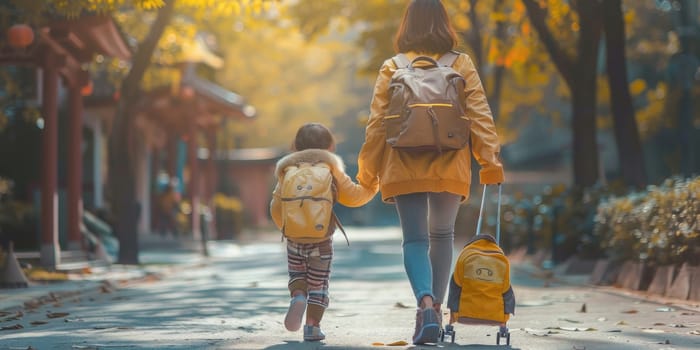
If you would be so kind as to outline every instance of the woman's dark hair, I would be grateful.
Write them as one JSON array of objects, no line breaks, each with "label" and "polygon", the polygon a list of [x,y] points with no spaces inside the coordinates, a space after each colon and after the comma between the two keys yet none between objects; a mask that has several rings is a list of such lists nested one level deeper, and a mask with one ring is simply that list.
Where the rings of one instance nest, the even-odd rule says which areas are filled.
[{"label": "woman's dark hair", "polygon": [[293,148],[297,151],[308,149],[323,149],[328,150],[333,148],[335,144],[334,137],[329,129],[320,123],[308,123],[301,126],[298,130],[295,137]]},{"label": "woman's dark hair", "polygon": [[430,53],[441,54],[453,49],[457,43],[457,37],[454,30],[451,25],[445,9],[440,0],[412,0],[405,9],[403,18],[396,34],[394,44],[394,49],[398,52],[402,53],[412,51],[422,53]]}]

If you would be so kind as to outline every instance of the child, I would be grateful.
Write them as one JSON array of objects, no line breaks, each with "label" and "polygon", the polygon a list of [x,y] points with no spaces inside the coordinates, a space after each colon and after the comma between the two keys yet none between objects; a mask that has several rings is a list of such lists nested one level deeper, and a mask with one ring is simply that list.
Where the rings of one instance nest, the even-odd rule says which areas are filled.
[{"label": "child", "polygon": [[[295,331],[300,328],[304,312],[306,311],[306,320],[303,332],[305,341],[319,341],[325,339],[325,335],[320,328],[320,322],[329,302],[328,292],[331,262],[333,254],[331,234],[319,243],[301,243],[287,238],[287,251],[289,278],[288,286],[292,298],[284,323],[288,331]],[[283,219],[281,191],[282,181],[286,170],[301,163],[324,164],[330,168],[337,192],[337,202],[348,207],[357,207],[365,204],[376,194],[378,187],[368,189],[354,183],[344,171],[344,165],[341,159],[333,153],[335,149],[335,141],[329,129],[318,123],[308,123],[298,129],[293,146],[293,152],[279,160],[276,166],[277,184],[274,190],[270,206],[271,215],[278,228],[283,229]]]}]

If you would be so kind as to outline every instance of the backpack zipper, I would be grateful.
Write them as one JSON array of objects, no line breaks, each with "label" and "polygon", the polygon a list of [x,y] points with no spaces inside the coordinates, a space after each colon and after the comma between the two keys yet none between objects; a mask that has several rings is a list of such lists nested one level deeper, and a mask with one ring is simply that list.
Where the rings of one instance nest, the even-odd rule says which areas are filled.
[{"label": "backpack zipper", "polygon": [[414,104],[411,104],[407,106],[411,108],[418,107],[450,107],[454,106],[452,104],[442,103],[418,103]]}]

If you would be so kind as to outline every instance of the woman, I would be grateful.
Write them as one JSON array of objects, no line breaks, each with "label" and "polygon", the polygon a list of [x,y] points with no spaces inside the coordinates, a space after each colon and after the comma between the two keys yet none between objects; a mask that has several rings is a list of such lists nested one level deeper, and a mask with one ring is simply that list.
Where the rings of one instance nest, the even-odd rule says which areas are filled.
[{"label": "woman", "polygon": [[[460,53],[451,67],[465,78],[466,116],[471,120],[470,145],[460,150],[440,152],[408,152],[395,149],[387,144],[383,120],[389,101],[389,82],[397,68],[392,59],[386,60],[381,67],[376,81],[364,143],[358,157],[359,168],[357,179],[364,187],[374,188],[378,183],[384,202],[395,203],[402,228],[404,266],[418,305],[415,332],[412,339],[414,344],[436,343],[441,326],[442,305],[444,301],[452,263],[454,228],[459,206],[468,198],[471,179],[471,154],[475,157],[481,167],[479,175],[481,184],[498,184],[504,181],[503,167],[499,159],[500,146],[490,108],[474,64],[468,55]],[[418,56],[429,56],[436,60],[456,47],[456,36],[443,5],[439,0],[413,0],[408,4],[395,38],[395,51],[405,54],[411,60]]]}]

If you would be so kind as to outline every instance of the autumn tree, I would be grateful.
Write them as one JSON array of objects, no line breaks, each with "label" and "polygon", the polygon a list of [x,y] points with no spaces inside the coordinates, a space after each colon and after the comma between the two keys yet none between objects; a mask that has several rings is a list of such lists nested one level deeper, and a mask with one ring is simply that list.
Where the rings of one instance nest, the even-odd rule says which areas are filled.
[{"label": "autumn tree", "polygon": [[[172,0],[155,1],[152,7],[157,8],[157,13],[145,36],[136,47],[130,67],[119,89],[121,97],[117,106],[115,121],[110,139],[109,152],[110,177],[109,186],[116,223],[115,231],[120,241],[119,262],[124,263],[138,263],[138,252],[137,221],[139,213],[139,207],[135,197],[135,177],[133,173],[135,166],[133,154],[129,150],[133,140],[134,107],[138,101],[143,77],[150,65],[154,53],[166,30],[176,16],[185,17],[194,22],[205,23],[225,19],[229,21],[244,13],[242,7],[249,6],[247,14],[253,9],[261,11],[262,0],[251,1],[241,0],[217,1]],[[207,29],[207,24],[201,26]]]}]

